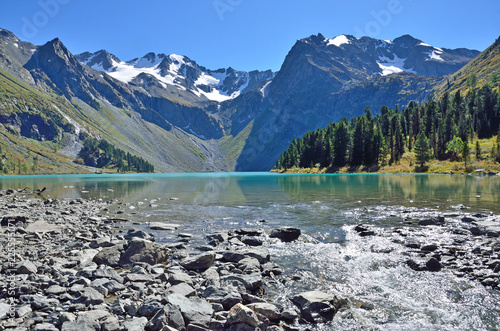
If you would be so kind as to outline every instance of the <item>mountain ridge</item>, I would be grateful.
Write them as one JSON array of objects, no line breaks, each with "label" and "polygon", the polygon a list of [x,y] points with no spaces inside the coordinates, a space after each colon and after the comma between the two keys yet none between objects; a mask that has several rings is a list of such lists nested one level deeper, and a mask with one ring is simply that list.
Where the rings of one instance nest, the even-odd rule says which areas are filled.
[{"label": "mountain ridge", "polygon": [[[444,75],[430,75],[452,71],[478,51],[464,49],[448,50],[430,46],[411,36],[402,36],[389,42],[366,37],[358,38],[342,35],[329,39],[319,34],[298,40],[286,57],[279,71],[239,71],[230,67],[216,70],[207,69],[186,56],[149,53],[144,56],[125,62],[104,50],[73,55],[58,38],[40,46],[25,43],[6,30],[0,30],[0,67],[18,80],[45,94],[55,94],[64,98],[73,108],[63,111],[64,115],[96,137],[102,137],[124,150],[143,156],[160,171],[271,170],[275,160],[292,139],[346,116],[351,117],[361,113],[366,102],[374,106],[374,111],[383,104],[406,104],[410,101],[425,101],[431,89],[444,79]],[[59,141],[78,140],[73,133],[73,138]],[[363,101],[359,100],[356,95],[363,95]],[[386,74],[389,69],[396,73]]]}]

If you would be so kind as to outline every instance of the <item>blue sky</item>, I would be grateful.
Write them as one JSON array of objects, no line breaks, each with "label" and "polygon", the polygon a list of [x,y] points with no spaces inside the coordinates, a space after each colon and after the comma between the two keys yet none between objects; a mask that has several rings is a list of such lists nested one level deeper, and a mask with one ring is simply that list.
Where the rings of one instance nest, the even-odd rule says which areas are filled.
[{"label": "blue sky", "polygon": [[140,0],[3,0],[0,6],[0,27],[10,30],[23,40],[40,45],[58,36],[73,54],[104,49],[125,61],[142,56],[149,52],[186,55],[200,64],[211,69],[231,66],[239,70],[269,69],[278,70],[288,52],[297,40],[321,32],[325,37],[332,38],[341,34],[351,34],[357,37],[365,35],[381,39],[393,39],[404,34],[409,34],[433,46],[449,48],[464,47],[483,50],[495,41],[500,34],[500,0],[473,1],[469,0],[370,0],[341,1],[335,0],[180,0]]}]

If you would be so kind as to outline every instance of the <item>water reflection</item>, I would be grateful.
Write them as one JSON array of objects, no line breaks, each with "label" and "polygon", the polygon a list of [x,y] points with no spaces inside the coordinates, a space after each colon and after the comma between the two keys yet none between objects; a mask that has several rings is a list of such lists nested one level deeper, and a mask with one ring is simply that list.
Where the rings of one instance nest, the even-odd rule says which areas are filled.
[{"label": "water reflection", "polygon": [[331,202],[360,202],[367,205],[378,204],[397,204],[403,206],[438,206],[447,207],[460,204],[480,210],[500,211],[500,177],[425,175],[285,175],[262,173],[212,173],[210,174],[173,174],[103,175],[47,176],[13,176],[0,178],[0,189],[41,188],[47,186],[46,197],[67,198],[86,197],[90,198],[105,197],[132,202],[147,199],[177,197],[185,204],[209,206],[257,206],[264,207],[271,204],[309,203],[314,201]]}]

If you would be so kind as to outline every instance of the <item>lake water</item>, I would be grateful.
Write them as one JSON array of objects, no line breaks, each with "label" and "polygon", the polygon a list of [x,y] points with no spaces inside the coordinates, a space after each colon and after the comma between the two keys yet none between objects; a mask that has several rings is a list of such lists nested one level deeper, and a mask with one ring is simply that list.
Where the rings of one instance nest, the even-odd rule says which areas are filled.
[{"label": "lake water", "polygon": [[[162,221],[180,224],[181,231],[199,234],[244,227],[258,227],[267,231],[280,226],[291,226],[301,228],[304,240],[286,244],[277,243],[267,244],[274,262],[285,268],[288,275],[298,276],[296,281],[268,288],[268,293],[286,306],[290,306],[289,297],[301,291],[314,289],[334,293],[349,300],[351,308],[337,315],[333,322],[317,329],[365,330],[498,330],[500,323],[500,296],[498,291],[489,290],[477,282],[455,276],[453,272],[446,270],[436,273],[416,272],[407,267],[404,248],[389,235],[360,238],[353,229],[356,224],[366,223],[389,233],[396,227],[412,227],[404,223],[405,219],[446,214],[449,220],[465,214],[481,213],[494,223],[500,221],[500,177],[448,175],[289,175],[263,173],[208,173],[204,174],[79,175],[65,176],[17,176],[0,178],[0,189],[15,188],[47,188],[43,195],[47,198],[71,199],[80,197],[118,199],[126,203],[116,206],[122,210],[124,217],[137,223],[137,227],[147,229],[147,221]],[[447,234],[438,229],[427,232],[429,241],[442,241]],[[157,240],[167,242],[174,239],[163,233],[157,233]]]}]

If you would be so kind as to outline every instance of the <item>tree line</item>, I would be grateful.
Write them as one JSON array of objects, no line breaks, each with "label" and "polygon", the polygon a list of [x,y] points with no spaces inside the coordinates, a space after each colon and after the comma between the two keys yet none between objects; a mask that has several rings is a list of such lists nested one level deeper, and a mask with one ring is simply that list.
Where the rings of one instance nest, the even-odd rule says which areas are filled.
[{"label": "tree line", "polygon": [[99,140],[88,136],[83,143],[83,147],[79,154],[79,159],[77,159],[77,163],[82,163],[86,165],[99,168],[110,167],[114,167],[120,172],[132,172],[145,173],[154,172],[154,166],[142,158],[131,154],[115,147],[104,139]]},{"label": "tree line", "polygon": [[[500,163],[500,144],[498,138],[500,119],[500,93],[486,85],[479,89],[471,90],[464,96],[459,91],[451,96],[446,92],[439,100],[432,99],[420,105],[413,101],[400,111],[397,105],[392,109],[382,106],[378,114],[374,117],[370,107],[366,107],[363,114],[349,120],[344,118],[338,122],[330,123],[326,128],[308,132],[302,138],[293,139],[287,150],[282,153],[276,163],[275,169],[283,169],[316,167],[337,168],[347,166],[364,166],[368,167],[398,164],[406,151],[415,153],[418,163],[422,166],[431,158],[442,160],[467,159],[470,152],[469,143],[476,139],[490,138],[497,135],[497,141],[490,155]],[[480,152],[479,142],[476,142],[476,153]]]}]

